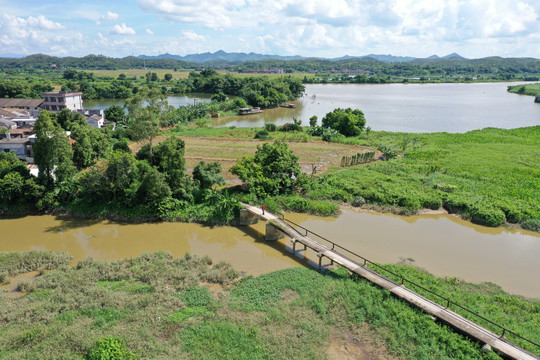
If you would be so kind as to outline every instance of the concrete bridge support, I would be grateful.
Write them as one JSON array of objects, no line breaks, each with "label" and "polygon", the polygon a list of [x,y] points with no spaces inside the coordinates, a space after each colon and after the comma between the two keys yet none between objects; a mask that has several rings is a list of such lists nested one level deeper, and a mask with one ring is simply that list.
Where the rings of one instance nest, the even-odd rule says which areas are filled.
[{"label": "concrete bridge support", "polygon": [[265,240],[270,241],[275,241],[279,239],[284,237],[283,233],[277,228],[269,222],[267,222],[266,225],[266,229]]},{"label": "concrete bridge support", "polygon": [[240,212],[239,225],[244,226],[245,226],[258,223],[259,217],[255,214],[251,212],[250,212],[246,209],[240,209]]}]

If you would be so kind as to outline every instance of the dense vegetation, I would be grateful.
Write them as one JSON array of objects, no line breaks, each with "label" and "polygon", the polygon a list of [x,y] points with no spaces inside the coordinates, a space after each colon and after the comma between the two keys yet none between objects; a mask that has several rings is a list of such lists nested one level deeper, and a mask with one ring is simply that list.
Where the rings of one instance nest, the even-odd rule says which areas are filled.
[{"label": "dense vegetation", "polygon": [[540,95],[540,83],[533,83],[535,84],[516,85],[512,86],[508,86],[508,91],[514,93],[522,95],[536,96]]},{"label": "dense vegetation", "polygon": [[148,59],[144,60],[131,56],[123,58],[111,58],[103,56],[89,55],[81,58],[67,57],[61,58],[38,54],[19,59],[0,58],[0,69],[50,69],[53,64],[55,68],[67,68],[91,70],[104,69],[194,69],[202,67],[209,68],[222,68],[234,71],[266,70],[272,68],[282,68],[286,73],[299,72],[314,72],[319,73],[342,72],[346,73],[351,71],[362,70],[369,74],[377,75],[381,78],[396,76],[409,77],[413,76],[436,77],[444,77],[456,75],[467,76],[482,76],[502,80],[514,79],[518,76],[524,79],[535,81],[540,73],[540,60],[531,58],[512,58],[490,57],[470,60],[461,58],[445,59],[416,59],[404,62],[397,62],[389,63],[370,58],[352,58],[337,60],[320,59],[316,58],[292,60],[285,60],[269,59],[256,61],[238,62],[215,61],[202,64],[198,64],[170,59]]},{"label": "dense vegetation", "polygon": [[521,224],[524,228],[536,231],[540,230],[540,168],[537,160],[540,156],[540,126],[519,129],[505,130],[491,128],[460,134],[437,133],[431,134],[418,134],[373,132],[368,136],[360,136],[354,142],[380,148],[391,155],[403,154],[392,159],[372,165],[339,169],[321,177],[305,195],[311,199],[331,199],[370,206],[381,205],[401,208],[404,213],[413,213],[422,208],[437,209],[442,206],[451,212],[458,213],[475,222],[490,226],[497,226],[505,222]]},{"label": "dense vegetation", "polygon": [[[156,73],[150,71],[140,78],[135,77],[128,77],[122,73],[115,78],[103,76],[96,76],[90,72],[67,69],[62,72],[48,71],[32,72],[34,71],[9,72],[0,76],[4,81],[0,82],[0,97],[23,98],[41,98],[42,92],[54,90],[51,83],[61,85],[61,91],[81,91],[84,99],[101,99],[106,98],[127,99],[137,96],[138,92],[148,88],[163,95],[198,92],[214,94],[212,106],[205,107],[204,111],[222,111],[235,110],[248,105],[262,107],[274,107],[289,100],[299,98],[305,89],[299,78],[289,76],[273,77],[240,77],[229,74],[220,74],[208,68],[199,72],[192,71],[187,78],[173,79],[172,74],[167,73],[160,79]],[[229,96],[231,100],[227,101]]]},{"label": "dense vegetation", "polygon": [[[34,147],[34,159],[39,168],[39,175],[37,179],[31,176],[25,164],[12,153],[0,153],[0,211],[4,213],[23,213],[35,211],[68,211],[83,215],[129,218],[173,219],[186,221],[229,222],[235,218],[239,203],[230,197],[226,191],[216,190],[213,185],[223,184],[219,164],[201,163],[193,179],[185,173],[184,143],[180,138],[172,137],[154,146],[152,140],[161,126],[166,126],[177,113],[159,98],[159,94],[150,90],[140,91],[137,97],[130,99],[128,115],[122,110],[114,115],[122,119],[114,132],[111,128],[99,129],[89,126],[81,115],[65,109],[58,114],[42,111],[35,125],[37,137]],[[133,140],[149,142],[135,156],[127,146],[128,140],[127,136]],[[71,147],[67,131],[75,141]]]},{"label": "dense vegetation", "polygon": [[[428,359],[500,359],[495,353],[483,353],[480,344],[467,339],[365,280],[349,276],[343,269],[325,275],[305,268],[292,268],[256,277],[248,276],[237,281],[239,273],[225,263],[213,264],[210,259],[189,256],[175,259],[163,251],[134,258],[112,261],[83,260],[73,267],[61,266],[57,270],[47,271],[33,281],[23,281],[18,285],[23,294],[21,298],[12,297],[4,290],[0,291],[0,357],[7,359],[25,358],[42,359],[103,359],[106,354],[118,359],[277,359],[326,359],[331,342],[346,346],[361,343],[377,346],[386,358]],[[394,265],[391,270],[403,273],[412,280],[434,289],[538,342],[538,327],[540,319],[540,305],[537,300],[528,300],[509,295],[493,284],[470,284],[451,278],[436,278],[413,267]],[[38,253],[35,264],[37,270],[40,265]],[[0,267],[5,257],[4,253],[0,258]],[[51,257],[45,253],[44,261]]]}]

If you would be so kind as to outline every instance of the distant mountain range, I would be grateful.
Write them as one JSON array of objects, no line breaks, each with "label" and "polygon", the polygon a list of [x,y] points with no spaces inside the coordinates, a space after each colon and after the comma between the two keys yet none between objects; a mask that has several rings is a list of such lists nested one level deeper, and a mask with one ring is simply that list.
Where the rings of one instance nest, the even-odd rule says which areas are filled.
[{"label": "distant mountain range", "polygon": [[[197,63],[213,62],[217,61],[240,62],[274,59],[287,61],[292,60],[300,60],[308,58],[297,55],[293,56],[267,55],[252,53],[236,53],[238,52],[228,53],[221,50],[213,53],[207,52],[199,54],[192,54],[184,56],[169,54],[168,53],[155,56],[141,55],[137,58],[144,59],[171,59]],[[368,54],[370,55],[356,56],[346,55],[342,57],[326,59],[336,61],[342,60],[370,58],[387,63],[404,62],[421,59],[420,58],[401,56],[386,55]],[[468,60],[456,53],[453,53],[442,57],[434,55],[422,60],[439,60],[443,59],[452,60]]]},{"label": "distant mountain range", "polygon": [[269,55],[257,54],[252,52],[250,53],[235,53],[237,52],[229,53],[221,50],[213,53],[207,52],[199,54],[192,54],[184,56],[168,54],[168,53],[155,56],[140,55],[139,58],[144,59],[171,59],[183,61],[200,63],[220,60],[221,61],[239,62],[265,60],[267,59],[292,60],[297,60],[302,59],[305,57],[297,56],[289,56]]}]

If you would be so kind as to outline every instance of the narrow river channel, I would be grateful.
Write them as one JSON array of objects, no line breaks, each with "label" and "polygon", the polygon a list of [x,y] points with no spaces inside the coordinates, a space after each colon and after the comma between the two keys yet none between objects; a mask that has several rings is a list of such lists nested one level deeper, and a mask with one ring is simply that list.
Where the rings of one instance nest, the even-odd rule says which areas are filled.
[{"label": "narrow river channel", "polygon": [[[341,216],[324,218],[302,214],[287,214],[288,218],[374,261],[385,263],[396,263],[408,258],[413,259],[413,264],[440,276],[456,277],[475,282],[489,281],[500,285],[508,292],[540,299],[540,263],[537,258],[540,253],[540,234],[532,232],[477,226],[450,215],[426,215],[405,217],[379,213],[344,210]],[[81,220],[50,216],[26,216],[28,217],[0,219],[2,234],[0,238],[0,251],[21,251],[33,249],[44,249],[70,252],[75,257],[74,262],[89,257],[97,259],[112,259],[137,256],[144,252],[167,250],[177,257],[189,252],[201,256],[208,255],[216,262],[224,260],[229,262],[241,272],[256,275],[293,266],[306,266],[307,262],[294,257],[290,252],[290,239],[283,239],[274,243],[264,242],[264,224],[260,223],[249,227],[209,227],[196,224],[176,223],[155,223],[133,224],[92,220]],[[315,262],[315,254],[308,252],[307,257]]]}]

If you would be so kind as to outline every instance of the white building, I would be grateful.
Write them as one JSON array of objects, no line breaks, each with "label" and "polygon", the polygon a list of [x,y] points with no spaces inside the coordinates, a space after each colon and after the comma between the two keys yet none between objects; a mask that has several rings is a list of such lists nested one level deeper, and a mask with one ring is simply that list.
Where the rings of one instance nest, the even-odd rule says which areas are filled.
[{"label": "white building", "polygon": [[62,91],[58,92],[48,92],[42,94],[43,98],[42,108],[49,111],[58,112],[65,108],[66,108],[72,111],[76,111],[83,110],[82,92],[71,92]]}]

